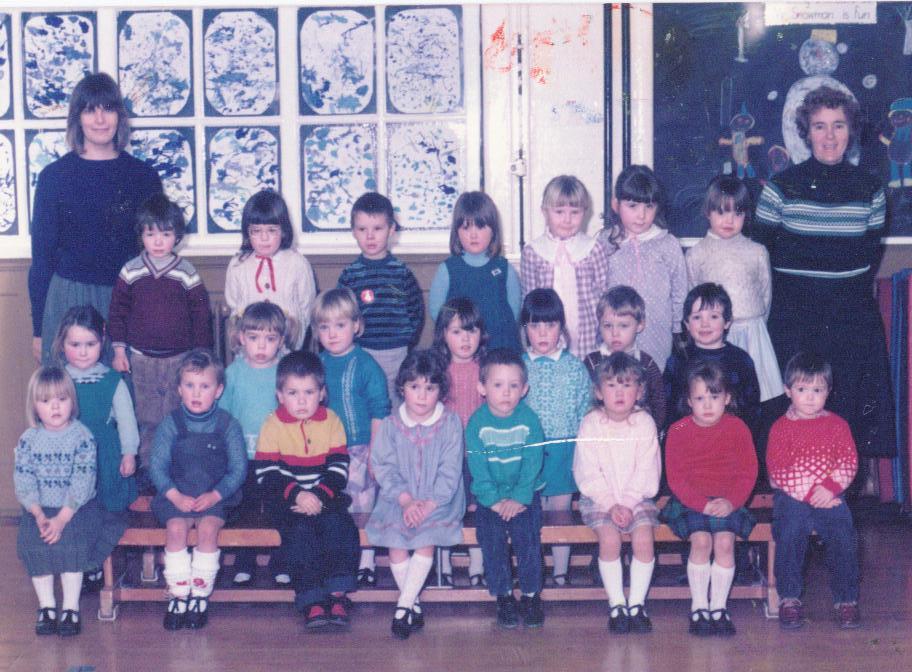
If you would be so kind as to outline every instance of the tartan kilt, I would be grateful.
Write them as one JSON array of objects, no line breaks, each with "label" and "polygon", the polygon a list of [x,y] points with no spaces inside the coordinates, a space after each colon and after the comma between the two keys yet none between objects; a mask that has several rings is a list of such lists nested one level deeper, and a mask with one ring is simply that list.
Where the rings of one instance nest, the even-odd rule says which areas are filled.
[{"label": "tartan kilt", "polygon": [[708,516],[685,506],[676,497],[672,496],[660,513],[660,520],[668,525],[676,536],[686,541],[694,532],[707,532],[711,534],[722,532],[732,532],[735,536],[746,540],[749,536],[757,521],[747,508],[741,507],[725,517]]}]

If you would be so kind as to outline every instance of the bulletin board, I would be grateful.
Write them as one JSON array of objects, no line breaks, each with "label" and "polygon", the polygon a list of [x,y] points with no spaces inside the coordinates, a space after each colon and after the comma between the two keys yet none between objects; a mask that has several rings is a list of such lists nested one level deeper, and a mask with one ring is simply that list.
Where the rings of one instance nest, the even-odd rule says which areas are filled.
[{"label": "bulletin board", "polygon": [[791,165],[807,159],[811,154],[795,129],[794,114],[807,92],[824,84],[846,91],[857,99],[865,119],[857,144],[849,148],[846,158],[879,177],[887,189],[890,237],[912,237],[912,19],[912,3],[816,3],[786,3],[654,4],[655,96],[655,170],[668,195],[668,228],[679,237],[702,237],[708,226],[700,210],[707,183],[718,173],[730,173],[744,178],[756,198],[766,180]]}]

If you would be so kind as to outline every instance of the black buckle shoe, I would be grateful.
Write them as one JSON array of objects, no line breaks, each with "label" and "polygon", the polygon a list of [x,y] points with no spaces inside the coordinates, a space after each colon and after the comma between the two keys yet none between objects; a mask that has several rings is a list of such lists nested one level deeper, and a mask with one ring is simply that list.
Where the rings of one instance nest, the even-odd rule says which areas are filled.
[{"label": "black buckle shoe", "polygon": [[613,634],[627,634],[630,630],[630,622],[626,605],[617,605],[611,608],[609,617],[608,626],[609,631]]},{"label": "black buckle shoe", "polygon": [[714,634],[714,629],[710,617],[710,612],[704,609],[700,609],[691,612],[688,633],[700,637],[706,637]]},{"label": "black buckle shoe", "polygon": [[79,611],[73,610],[63,610],[57,628],[57,634],[63,637],[75,636],[81,633],[81,623]]},{"label": "black buckle shoe", "polygon": [[43,636],[56,634],[58,629],[57,616],[57,612],[55,608],[38,608],[35,626],[36,635]]},{"label": "black buckle shoe", "polygon": [[643,604],[628,607],[629,628],[631,633],[648,633],[652,631],[652,624]]},{"label": "black buckle shoe", "polygon": [[408,639],[411,633],[411,610],[404,608],[397,607],[391,625],[391,631],[393,636],[401,640]]},{"label": "black buckle shoe", "polygon": [[[187,599],[172,597],[169,601],[163,621],[163,628],[170,631],[178,630],[185,627],[187,619]],[[183,605],[183,610],[180,609]]]},{"label": "black buckle shoe", "polygon": [[357,578],[358,586],[361,588],[375,588],[377,583],[376,574],[374,570],[369,568],[362,568],[358,570]]},{"label": "black buckle shoe", "polygon": [[208,623],[208,599],[204,597],[192,596],[189,601],[187,611],[187,627],[194,629],[201,629]]},{"label": "black buckle shoe", "polygon": [[100,569],[89,571],[83,574],[83,581],[82,592],[87,594],[96,593],[103,587],[104,579],[103,571]]},{"label": "black buckle shoe", "polygon": [[736,633],[736,629],[729,614],[728,609],[724,609],[715,610],[710,612],[711,620],[715,634],[719,636],[726,637],[734,636]]},{"label": "black buckle shoe", "polygon": [[421,605],[416,600],[411,611],[411,617],[410,624],[414,632],[420,630],[425,626],[425,621]]}]

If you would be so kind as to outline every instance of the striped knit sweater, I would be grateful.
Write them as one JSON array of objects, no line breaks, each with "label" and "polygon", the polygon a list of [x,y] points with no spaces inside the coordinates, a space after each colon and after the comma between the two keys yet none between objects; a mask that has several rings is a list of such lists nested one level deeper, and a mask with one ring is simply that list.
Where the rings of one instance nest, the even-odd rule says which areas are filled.
[{"label": "striped knit sweater", "polygon": [[791,167],[768,182],[761,195],[756,210],[755,238],[769,247],[771,267],[782,273],[823,278],[842,278],[860,275],[876,264],[880,248],[880,240],[885,224],[886,204],[885,193],[877,179],[863,170],[846,162],[831,166],[811,158],[803,163]]},{"label": "striped knit sweater", "polygon": [[279,514],[287,512],[295,503],[296,496],[303,491],[310,492],[319,498],[325,508],[341,509],[347,507],[350,501],[343,491],[347,483],[349,461],[344,430],[341,422],[336,414],[321,405],[310,419],[300,421],[290,415],[281,405],[274,413],[270,414],[260,430],[254,464],[255,474],[268,510]]},{"label": "striped knit sweater", "polygon": [[377,350],[386,350],[411,345],[416,342],[424,323],[424,308],[423,295],[414,275],[408,267],[390,253],[382,260],[371,260],[361,255],[341,272],[337,286],[350,288],[357,298],[364,323],[364,333],[357,339],[362,347]]}]

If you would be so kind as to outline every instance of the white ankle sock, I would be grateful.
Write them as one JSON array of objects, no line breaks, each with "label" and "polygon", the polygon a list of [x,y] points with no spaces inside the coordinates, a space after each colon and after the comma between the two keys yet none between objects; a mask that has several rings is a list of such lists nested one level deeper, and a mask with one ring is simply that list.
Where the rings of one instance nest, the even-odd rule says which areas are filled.
[{"label": "white ankle sock", "polygon": [[404,561],[396,563],[390,561],[389,566],[397,587],[401,592],[405,587],[409,566],[409,558]]},{"label": "white ankle sock", "polygon": [[372,547],[368,549],[362,549],[360,558],[359,569],[365,569],[365,568],[373,570],[375,569],[375,551]]},{"label": "white ankle sock", "polygon": [[217,549],[212,552],[204,552],[194,549],[192,557],[191,572],[191,594],[195,597],[209,597],[213,591],[214,585],[214,581],[219,569],[219,564],[220,550]]},{"label": "white ankle sock", "polygon": [[189,595],[190,591],[191,567],[191,559],[186,548],[176,551],[170,551],[166,550],[164,554],[164,569],[163,574],[171,596],[183,599]]},{"label": "white ankle sock", "polygon": [[56,609],[56,601],[54,591],[54,574],[45,575],[32,577],[32,581],[36,594],[38,600],[39,608],[49,608]]},{"label": "white ankle sock", "polygon": [[647,596],[653,573],[655,563],[654,559],[648,562],[641,562],[635,557],[631,559],[630,574],[630,590],[628,603],[632,606],[637,605],[643,605]]},{"label": "white ankle sock", "polygon": [[711,564],[710,603],[710,610],[713,611],[726,608],[727,600],[730,589],[734,579],[735,571],[734,567],[727,568],[719,566],[715,561]]},{"label": "white ankle sock", "polygon": [[698,564],[688,560],[687,567],[687,575],[692,597],[691,611],[704,610],[709,609],[708,594],[711,573],[710,563]]},{"label": "white ankle sock", "polygon": [[451,561],[451,553],[449,549],[440,549],[441,567],[441,574],[448,574],[452,575],[453,571]]},{"label": "white ankle sock", "polygon": [[553,576],[566,575],[568,572],[570,559],[571,549],[569,545],[556,545],[551,547],[553,563]]},{"label": "white ankle sock", "polygon": [[63,597],[62,602],[62,609],[69,610],[79,611],[79,603],[83,580],[83,572],[66,572],[61,574],[61,581]]},{"label": "white ankle sock", "polygon": [[404,585],[401,591],[397,606],[401,608],[411,609],[419,595],[433,563],[433,558],[414,553],[411,557],[408,563],[408,571]]},{"label": "white ankle sock", "polygon": [[479,575],[483,575],[484,572],[482,552],[480,547],[471,547],[468,549],[469,559],[469,565],[468,572],[470,576]]},{"label": "white ankle sock", "polygon": [[609,605],[612,607],[625,605],[626,601],[623,590],[623,571],[620,557],[612,561],[606,561],[599,558],[598,563],[600,575],[609,600]]}]

